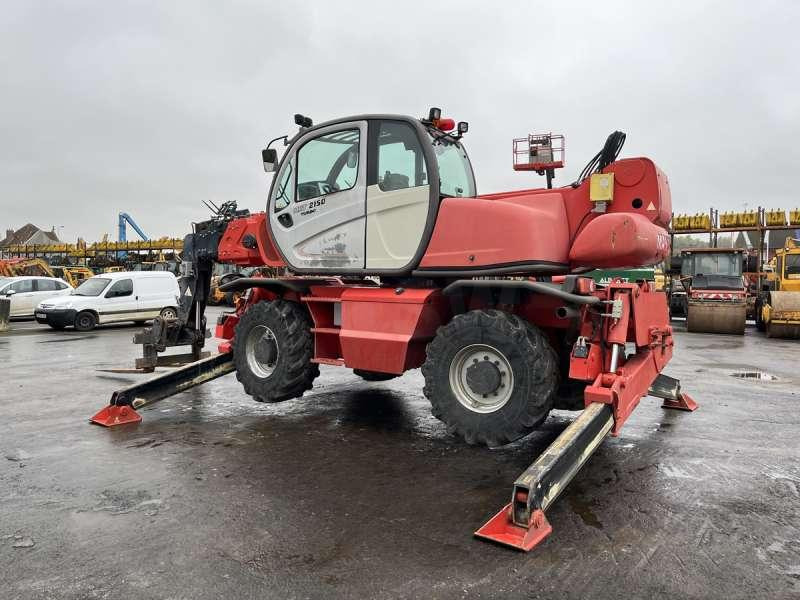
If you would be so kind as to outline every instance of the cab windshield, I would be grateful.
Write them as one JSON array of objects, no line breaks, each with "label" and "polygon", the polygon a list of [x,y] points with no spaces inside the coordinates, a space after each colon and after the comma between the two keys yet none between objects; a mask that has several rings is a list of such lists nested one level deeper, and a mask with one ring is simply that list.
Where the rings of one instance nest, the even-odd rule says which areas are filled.
[{"label": "cab windshield", "polygon": [[91,278],[86,280],[82,283],[74,290],[73,294],[80,296],[93,296],[95,297],[100,295],[110,282],[110,279],[104,278]]},{"label": "cab windshield", "polygon": [[695,253],[688,256],[684,263],[683,276],[706,275],[739,276],[742,274],[741,267],[742,262],[740,254],[735,253]]},{"label": "cab windshield", "polygon": [[439,169],[440,189],[440,195],[454,197],[474,197],[476,193],[475,182],[470,162],[462,145],[446,134],[439,134],[433,133],[429,130],[433,149],[437,159]]}]

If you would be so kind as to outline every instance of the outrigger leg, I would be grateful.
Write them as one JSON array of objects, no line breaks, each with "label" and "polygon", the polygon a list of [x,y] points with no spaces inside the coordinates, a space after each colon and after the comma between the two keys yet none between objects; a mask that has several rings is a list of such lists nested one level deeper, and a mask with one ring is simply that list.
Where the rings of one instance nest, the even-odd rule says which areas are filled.
[{"label": "outrigger leg", "polygon": [[591,403],[582,412],[535,461],[518,477],[513,486],[512,501],[483,526],[475,532],[476,536],[523,550],[529,551],[551,533],[552,529],[543,512],[550,506],[612,429],[614,422],[612,408],[609,404]]},{"label": "outrigger leg", "polygon": [[136,410],[234,371],[232,353],[223,353],[190,364],[142,382],[118,390],[112,393],[110,404],[101,410],[90,419],[90,422],[109,427],[130,423],[139,423],[142,419]]},{"label": "outrigger leg", "polygon": [[[613,404],[592,401],[581,413],[535,461],[518,477],[513,486],[511,502],[474,533],[478,537],[528,552],[543,540],[553,531],[544,514],[610,432],[616,436]],[[663,407],[692,411],[699,407],[689,395],[681,392],[679,380],[659,373],[648,390],[648,395],[664,398]]]}]

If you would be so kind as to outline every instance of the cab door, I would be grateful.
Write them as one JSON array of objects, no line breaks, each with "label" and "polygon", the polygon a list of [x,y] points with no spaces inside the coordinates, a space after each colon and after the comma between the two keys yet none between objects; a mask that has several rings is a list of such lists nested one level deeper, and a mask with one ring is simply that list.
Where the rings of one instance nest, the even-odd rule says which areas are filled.
[{"label": "cab door", "polygon": [[429,177],[423,147],[414,128],[406,122],[391,120],[376,120],[371,123],[371,147],[377,149],[373,161],[372,173],[368,174],[366,232],[367,241],[366,256],[366,268],[374,271],[402,269],[410,264],[422,241],[430,216],[431,198]]},{"label": "cab door", "polygon": [[36,303],[34,279],[25,279],[14,282],[6,288],[6,291],[14,291],[13,295],[10,296],[11,300],[10,316],[28,316],[33,314]]},{"label": "cab door", "polygon": [[99,321],[101,323],[130,320],[135,320],[139,318],[138,311],[138,304],[134,292],[134,286],[132,278],[117,279],[109,288],[106,292],[98,307]]},{"label": "cab door", "polygon": [[359,270],[365,267],[365,223],[367,147],[367,121],[355,121],[330,126],[308,132],[293,145],[283,162],[273,186],[268,208],[271,232],[283,256],[292,268],[309,272],[340,271],[350,269]]}]

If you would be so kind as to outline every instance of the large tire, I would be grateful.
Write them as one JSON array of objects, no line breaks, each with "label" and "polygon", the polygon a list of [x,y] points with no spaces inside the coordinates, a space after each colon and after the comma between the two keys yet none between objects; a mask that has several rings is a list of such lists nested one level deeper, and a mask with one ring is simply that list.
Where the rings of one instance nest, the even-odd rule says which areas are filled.
[{"label": "large tire", "polygon": [[246,392],[259,402],[278,402],[302,396],[304,392],[312,388],[314,379],[319,375],[319,366],[312,362],[314,344],[310,321],[305,311],[296,303],[278,299],[273,301],[257,303],[246,310],[236,326],[233,344],[233,352],[237,378],[242,384]]},{"label": "large tire", "polygon": [[400,377],[398,374],[386,373],[357,369],[353,369],[354,374],[369,382],[378,382],[385,381]]},{"label": "large tire", "polygon": [[480,444],[495,447],[517,440],[537,428],[546,418],[553,406],[560,379],[557,355],[542,332],[515,315],[496,310],[475,310],[455,317],[446,325],[440,328],[426,350],[427,357],[422,369],[425,380],[424,393],[431,403],[433,415],[445,423],[449,433],[461,436],[470,444]]},{"label": "large tire", "polygon": [[90,311],[82,311],[77,314],[74,321],[74,328],[78,331],[84,332],[93,330],[97,324],[97,318],[95,314]]},{"label": "large tire", "polygon": [[172,307],[164,307],[160,312],[160,316],[164,319],[178,319],[178,312],[176,308]]},{"label": "large tire", "polygon": [[762,332],[766,332],[766,324],[763,319],[762,313],[763,303],[762,296],[759,295],[756,300],[755,305],[755,319],[757,330]]}]

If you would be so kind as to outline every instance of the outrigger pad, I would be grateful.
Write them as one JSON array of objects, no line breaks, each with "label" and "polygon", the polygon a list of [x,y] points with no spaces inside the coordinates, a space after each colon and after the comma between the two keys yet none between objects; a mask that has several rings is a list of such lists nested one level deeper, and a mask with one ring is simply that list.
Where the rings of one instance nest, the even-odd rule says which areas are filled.
[{"label": "outrigger pad", "polygon": [[90,422],[103,426],[108,427],[133,423],[138,423],[142,421],[142,417],[130,406],[124,406],[108,405],[91,418]]},{"label": "outrigger pad", "polygon": [[676,409],[691,412],[697,409],[700,406],[686,393],[682,391],[679,395],[677,400],[666,399],[665,398],[661,408],[668,409]]},{"label": "outrigger pad", "polygon": [[508,504],[490,520],[475,532],[475,536],[527,552],[531,550],[548,536],[552,531],[552,527],[547,520],[542,510],[535,510],[531,515],[531,524],[529,528],[522,527],[513,523],[511,516],[512,504]]}]

